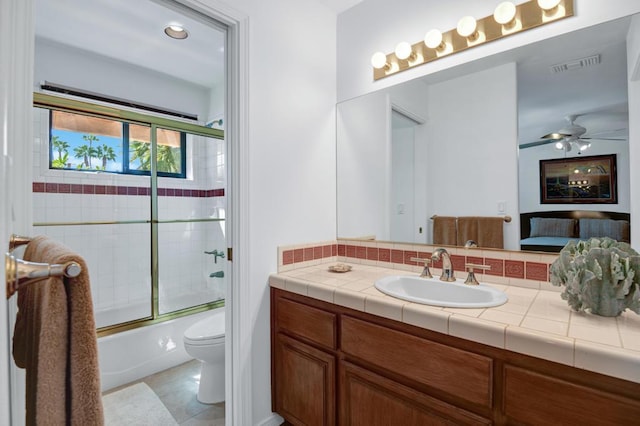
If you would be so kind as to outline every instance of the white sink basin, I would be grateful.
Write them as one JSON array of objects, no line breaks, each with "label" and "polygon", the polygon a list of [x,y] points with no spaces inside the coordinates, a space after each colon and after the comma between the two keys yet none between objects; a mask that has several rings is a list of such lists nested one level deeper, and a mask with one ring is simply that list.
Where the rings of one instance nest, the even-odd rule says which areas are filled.
[{"label": "white sink basin", "polygon": [[375,287],[380,291],[390,296],[413,302],[435,306],[461,308],[482,308],[499,306],[505,303],[508,299],[507,295],[501,291],[484,284],[476,285],[470,285],[464,284],[464,280],[459,279],[454,282],[442,282],[437,277],[431,278],[423,278],[415,276],[387,276],[375,282]]}]

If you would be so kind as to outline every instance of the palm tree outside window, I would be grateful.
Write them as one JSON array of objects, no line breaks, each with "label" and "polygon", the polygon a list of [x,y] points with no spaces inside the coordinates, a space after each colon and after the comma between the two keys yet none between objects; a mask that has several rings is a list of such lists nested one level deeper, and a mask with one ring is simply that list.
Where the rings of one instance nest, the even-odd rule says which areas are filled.
[{"label": "palm tree outside window", "polygon": [[[51,169],[87,171],[101,171],[115,173],[149,175],[151,166],[151,129],[147,126],[67,112],[50,110],[50,124],[49,165]],[[158,176],[185,178],[186,174],[186,133],[158,128],[156,133]]]}]

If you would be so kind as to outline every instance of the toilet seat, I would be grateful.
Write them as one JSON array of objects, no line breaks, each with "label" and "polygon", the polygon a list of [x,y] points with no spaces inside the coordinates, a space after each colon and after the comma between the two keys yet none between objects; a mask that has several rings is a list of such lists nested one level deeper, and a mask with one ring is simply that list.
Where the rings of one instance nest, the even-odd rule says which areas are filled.
[{"label": "toilet seat", "polygon": [[196,346],[204,345],[223,344],[225,336],[225,316],[224,311],[222,308],[221,311],[207,317],[191,325],[184,333],[184,343]]}]

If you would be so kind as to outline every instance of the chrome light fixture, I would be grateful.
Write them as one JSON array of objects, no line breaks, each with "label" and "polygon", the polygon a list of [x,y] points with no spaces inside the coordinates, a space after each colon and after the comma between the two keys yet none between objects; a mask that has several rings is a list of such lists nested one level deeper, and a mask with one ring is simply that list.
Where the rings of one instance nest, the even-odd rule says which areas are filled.
[{"label": "chrome light fixture", "polygon": [[456,28],[445,32],[434,29],[428,31],[422,41],[412,44],[403,41],[397,45],[394,52],[389,54],[378,52],[372,56],[373,76],[375,80],[387,77],[399,72],[433,61],[447,55],[455,53],[530,29],[573,16],[574,12],[574,0],[530,0],[523,3],[516,5],[511,1],[502,1],[495,9],[493,14],[478,20],[471,16],[466,16],[460,19]]}]

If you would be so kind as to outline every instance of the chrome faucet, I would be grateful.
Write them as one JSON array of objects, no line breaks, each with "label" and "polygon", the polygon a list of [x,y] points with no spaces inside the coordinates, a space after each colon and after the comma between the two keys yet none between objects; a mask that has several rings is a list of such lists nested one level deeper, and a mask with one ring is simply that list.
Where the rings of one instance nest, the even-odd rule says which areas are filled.
[{"label": "chrome faucet", "polygon": [[433,252],[431,257],[432,261],[438,261],[442,258],[442,273],[440,277],[441,281],[451,282],[456,281],[454,274],[454,272],[449,253],[443,248],[438,248]]}]

